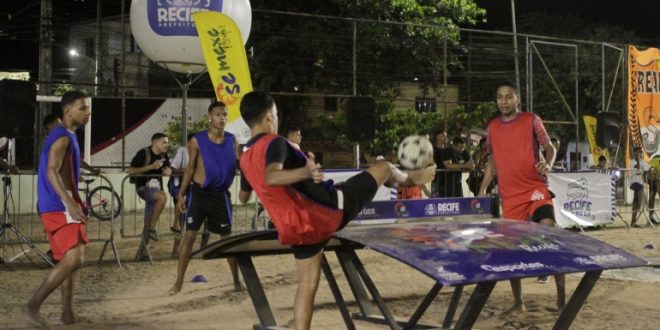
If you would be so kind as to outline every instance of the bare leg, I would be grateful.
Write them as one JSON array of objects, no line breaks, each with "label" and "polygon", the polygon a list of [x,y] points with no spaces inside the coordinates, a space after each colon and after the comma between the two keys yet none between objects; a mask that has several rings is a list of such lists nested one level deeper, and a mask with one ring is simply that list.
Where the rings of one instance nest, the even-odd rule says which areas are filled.
[{"label": "bare leg", "polygon": [[210,234],[207,227],[208,227],[208,221],[205,221],[203,225],[203,229],[202,236],[200,244],[200,249],[203,249],[207,245],[210,238]]},{"label": "bare leg", "polygon": [[45,299],[58,287],[66,281],[70,282],[63,286],[63,313],[62,317],[64,322],[65,314],[70,314],[66,316],[74,316],[71,304],[72,300],[73,280],[74,273],[82,266],[84,259],[84,244],[79,244],[67,252],[62,259],[48,274],[44,281],[31,298],[25,308],[24,311],[28,319],[32,324],[40,326],[45,326],[46,322],[39,314],[40,307]]},{"label": "bare leg", "polygon": [[[227,260],[231,273],[234,287],[234,291],[241,291],[243,290],[243,286],[241,284],[239,276],[239,270],[238,270],[236,258],[232,257],[231,258],[227,258]],[[221,238],[227,236],[229,235],[221,235]]]},{"label": "bare leg", "polygon": [[149,225],[149,229],[155,229],[160,216],[165,206],[167,200],[167,196],[164,191],[157,191],[154,195],[154,209],[150,221]]},{"label": "bare leg", "polygon": [[313,310],[314,299],[319,283],[321,268],[321,263],[323,259],[323,250],[317,254],[309,258],[303,259],[296,259],[296,263],[298,278],[298,286],[294,302],[294,321],[296,330],[306,330],[310,329]]},{"label": "bare leg", "polygon": [[377,162],[366,170],[373,176],[376,181],[378,186],[384,185],[389,186],[395,186],[399,185],[406,186],[412,186],[425,184],[431,181],[435,175],[436,166],[434,165],[422,169],[410,171],[404,173],[390,163],[382,161],[383,162]]},{"label": "bare leg", "polygon": [[[566,303],[565,292],[565,274],[559,274],[555,276],[555,281],[557,292],[557,306],[558,310],[562,310]],[[548,218],[539,221],[539,223],[548,226],[554,227],[555,223],[554,219]]]},{"label": "bare leg", "polygon": [[195,240],[197,235],[197,231],[190,230],[186,230],[183,236],[179,252],[177,272],[177,277],[174,285],[169,291],[169,295],[174,295],[178,294],[181,290],[183,284],[183,280],[189,263],[193,244]]},{"label": "bare leg", "polygon": [[511,308],[504,312],[504,315],[515,313],[519,313],[526,312],[526,307],[523,300],[522,295],[522,287],[520,279],[511,279],[510,282],[514,299],[514,304]]},{"label": "bare leg", "polygon": [[[174,220],[171,228],[181,231],[181,212],[178,207],[175,207],[175,213]],[[181,235],[177,236],[175,232],[175,237],[173,245],[172,254],[172,258],[178,258],[178,254],[179,248],[181,241]]]}]

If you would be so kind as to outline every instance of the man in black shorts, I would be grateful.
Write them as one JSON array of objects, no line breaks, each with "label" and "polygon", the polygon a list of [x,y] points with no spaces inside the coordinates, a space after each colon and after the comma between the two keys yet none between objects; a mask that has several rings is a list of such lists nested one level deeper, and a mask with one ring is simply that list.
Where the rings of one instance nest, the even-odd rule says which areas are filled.
[{"label": "man in black shorts", "polygon": [[323,248],[332,235],[346,225],[373,197],[380,185],[397,186],[421,185],[431,181],[435,173],[435,164],[420,170],[404,173],[388,162],[380,161],[361,173],[352,177],[342,184],[335,185],[330,181],[323,181],[323,175],[312,153],[304,154],[282,137],[277,135],[278,125],[277,109],[273,100],[268,94],[261,92],[250,92],[243,97],[240,108],[242,117],[250,128],[252,135],[240,160],[240,166],[242,171],[240,201],[244,203],[248,201],[253,190],[268,211],[277,230],[280,243],[291,246],[295,257],[298,277],[298,287],[294,302],[294,321],[296,329],[310,329],[314,299],[319,282]]},{"label": "man in black shorts", "polygon": [[[227,107],[221,102],[214,102],[208,107],[209,129],[195,134],[188,144],[189,163],[185,170],[177,198],[177,207],[183,213],[187,213],[186,228],[180,247],[177,280],[169,292],[173,296],[181,290],[186,270],[189,263],[192,248],[198,232],[205,219],[208,219],[208,231],[224,236],[231,233],[232,208],[230,195],[228,190],[233,182],[236,171],[237,153],[237,146],[234,135],[224,130],[227,121],[228,111]],[[230,257],[229,263],[235,290],[241,290],[236,263],[234,259]],[[190,183],[192,199],[189,211],[185,205],[185,193]]]}]

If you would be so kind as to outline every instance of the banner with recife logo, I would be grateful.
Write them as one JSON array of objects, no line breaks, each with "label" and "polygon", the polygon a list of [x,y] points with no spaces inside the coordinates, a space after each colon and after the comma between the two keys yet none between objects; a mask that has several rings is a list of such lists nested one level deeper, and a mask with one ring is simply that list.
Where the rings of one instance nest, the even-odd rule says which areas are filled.
[{"label": "banner with recife logo", "polygon": [[193,14],[197,12],[210,10],[220,12],[222,11],[223,0],[158,0],[156,1],[149,1],[147,5],[148,21],[151,29],[159,35],[170,36],[176,35],[185,36],[198,36],[193,18]]},{"label": "banner with recife logo", "polygon": [[548,176],[550,190],[556,195],[553,201],[556,221],[559,227],[563,228],[580,226],[585,227],[609,224],[613,223],[613,216],[615,209],[615,199],[614,183],[611,175],[600,172],[569,172],[567,173],[550,173]]},{"label": "banner with recife logo", "polygon": [[482,215],[489,216],[492,212],[492,205],[493,199],[489,197],[479,197],[475,198],[438,198],[426,199],[404,200],[374,201],[366,205],[358,214],[353,221],[363,221],[367,223],[371,220],[383,220],[410,219],[437,217],[448,217],[474,215]]},{"label": "banner with recife logo", "polygon": [[239,28],[231,18],[218,12],[205,11],[193,14],[209,75],[211,79],[217,100],[227,105],[229,112],[227,130],[237,135],[239,143],[245,143],[250,137],[250,131],[240,115],[240,101],[243,96],[252,90],[252,83],[243,41]]},{"label": "banner with recife logo", "polygon": [[[633,46],[629,46],[628,75],[628,125],[634,145],[643,147],[645,160],[646,160],[656,167],[660,164],[660,50],[652,47],[642,51]],[[627,147],[627,156],[631,152]],[[628,163],[625,167],[630,167]]]}]

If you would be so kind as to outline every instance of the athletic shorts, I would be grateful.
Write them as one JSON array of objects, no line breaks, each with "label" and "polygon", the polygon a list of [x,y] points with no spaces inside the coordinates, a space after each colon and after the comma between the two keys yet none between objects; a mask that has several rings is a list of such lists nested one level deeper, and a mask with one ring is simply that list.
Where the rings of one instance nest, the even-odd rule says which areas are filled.
[{"label": "athletic shorts", "polygon": [[550,217],[554,219],[552,212],[548,212],[547,206],[552,207],[552,202],[553,194],[546,188],[538,188],[527,193],[508,198],[504,198],[502,201],[503,207],[503,218],[526,221],[530,220],[537,222],[542,219]]},{"label": "athletic shorts", "polygon": [[66,253],[80,243],[86,244],[88,241],[85,223],[73,220],[67,212],[49,212],[40,214],[40,215],[53,255],[53,260],[60,261]]},{"label": "athletic shorts", "polygon": [[[364,171],[335,186],[342,193],[337,196],[343,196],[343,211],[342,222],[336,231],[338,231],[347,225],[374,197],[378,189],[377,183],[372,175],[366,171]],[[293,254],[296,259],[303,259],[311,257],[322,251],[328,241],[310,245],[302,245],[292,246]]]},{"label": "athletic shorts", "polygon": [[191,204],[188,210],[186,224],[186,231],[198,231],[201,227],[205,220],[208,220],[208,231],[222,235],[231,233],[232,208],[230,195],[229,191],[214,191],[203,189],[200,185],[193,181],[191,184]]}]

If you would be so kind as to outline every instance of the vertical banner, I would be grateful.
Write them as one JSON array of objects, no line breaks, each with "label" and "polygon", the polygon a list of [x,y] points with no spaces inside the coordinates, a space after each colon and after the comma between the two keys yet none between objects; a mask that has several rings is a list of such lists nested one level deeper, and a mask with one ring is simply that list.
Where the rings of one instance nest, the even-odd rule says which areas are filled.
[{"label": "vertical banner", "polygon": [[586,130],[586,132],[594,164],[597,164],[598,158],[602,155],[609,159],[609,152],[607,149],[603,149],[599,148],[596,142],[596,138],[597,118],[589,115],[584,115],[583,118]]},{"label": "vertical banner", "polygon": [[644,157],[653,167],[657,167],[660,162],[660,60],[660,50],[652,47],[642,51],[633,46],[629,46],[628,52],[629,56],[628,65],[628,124],[633,144],[642,147],[644,151]]},{"label": "vertical banner", "polygon": [[612,223],[615,209],[615,181],[611,175],[600,171],[596,172],[548,173],[548,180],[550,189],[555,195],[553,203],[557,225],[563,228],[579,226],[586,227]]},{"label": "vertical banner", "polygon": [[239,28],[231,18],[221,13],[210,11],[193,13],[193,17],[198,33],[204,57],[217,99],[227,105],[229,112],[228,124],[226,129],[236,135],[239,143],[246,143],[250,136],[249,129],[241,117],[239,108],[241,97],[252,90],[252,83],[243,40]]}]

